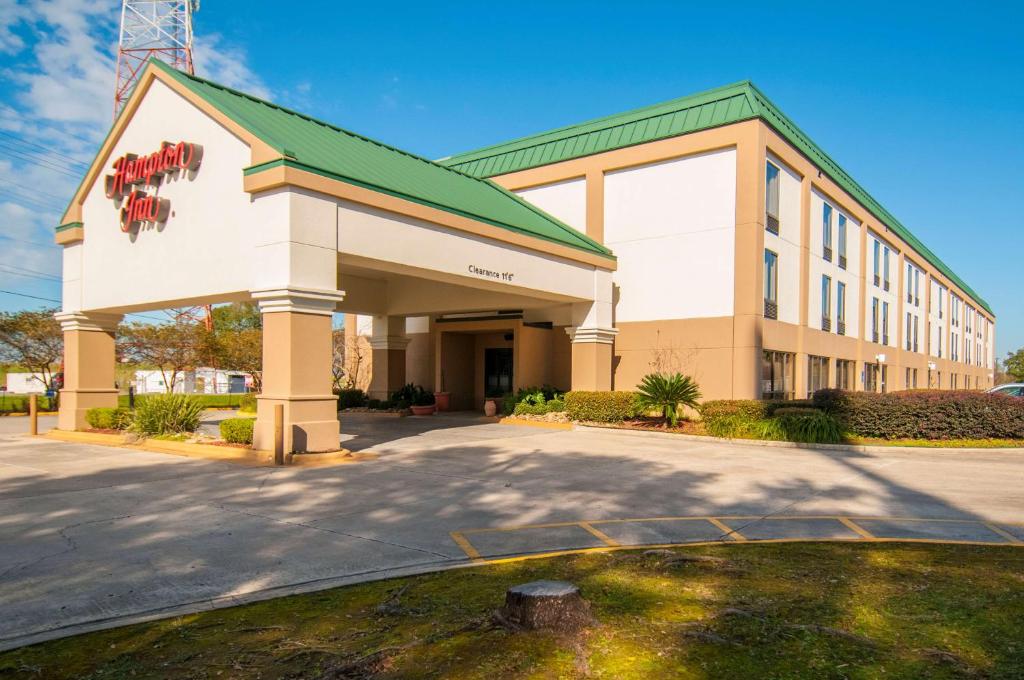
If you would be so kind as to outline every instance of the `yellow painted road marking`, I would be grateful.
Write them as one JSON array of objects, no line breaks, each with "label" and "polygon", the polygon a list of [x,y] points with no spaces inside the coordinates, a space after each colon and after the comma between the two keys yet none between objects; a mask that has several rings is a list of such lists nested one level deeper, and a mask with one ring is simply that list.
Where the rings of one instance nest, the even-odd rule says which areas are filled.
[{"label": "yellow painted road marking", "polygon": [[847,517],[838,517],[837,520],[864,539],[874,540],[876,537],[866,530],[851,520]]},{"label": "yellow painted road marking", "polygon": [[578,525],[609,546],[614,547],[620,546],[620,543],[619,543],[604,533],[595,528],[589,522],[579,522]]},{"label": "yellow painted road marking", "polygon": [[991,523],[985,522],[984,525],[990,530],[1016,545],[1024,545],[1024,541],[1022,541],[1015,536],[995,525]]},{"label": "yellow painted road marking", "polygon": [[465,552],[467,556],[475,562],[483,562],[484,560],[480,553],[475,548],[459,531],[451,531],[450,535],[454,542]]},{"label": "yellow painted road marking", "polygon": [[748,540],[742,534],[737,531],[735,531],[726,525],[718,519],[711,517],[706,517],[705,519],[721,530],[726,533],[728,537],[736,541],[742,542]]}]

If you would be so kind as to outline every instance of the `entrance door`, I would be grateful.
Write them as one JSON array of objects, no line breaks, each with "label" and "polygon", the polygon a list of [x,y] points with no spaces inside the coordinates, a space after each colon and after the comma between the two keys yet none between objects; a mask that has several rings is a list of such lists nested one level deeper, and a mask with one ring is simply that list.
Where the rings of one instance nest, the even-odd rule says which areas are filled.
[{"label": "entrance door", "polygon": [[485,396],[500,396],[512,392],[513,376],[513,348],[485,348],[484,364]]}]

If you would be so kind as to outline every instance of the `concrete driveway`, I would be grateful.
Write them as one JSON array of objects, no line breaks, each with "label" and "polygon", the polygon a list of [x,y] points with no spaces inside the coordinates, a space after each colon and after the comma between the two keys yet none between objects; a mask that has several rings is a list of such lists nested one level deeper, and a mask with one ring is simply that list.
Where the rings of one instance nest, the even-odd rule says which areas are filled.
[{"label": "concrete driveway", "polygon": [[1024,542],[1024,452],[889,451],[871,454],[733,445],[609,431],[555,431],[447,417],[395,419],[355,415],[342,420],[346,448],[378,452],[379,459],[327,468],[253,468],[161,454],[33,439],[8,431],[18,419],[0,419],[0,648],[95,628],[363,580],[453,566],[518,554],[604,546],[786,537],[860,539],[864,537],[952,539],[1005,544]]}]

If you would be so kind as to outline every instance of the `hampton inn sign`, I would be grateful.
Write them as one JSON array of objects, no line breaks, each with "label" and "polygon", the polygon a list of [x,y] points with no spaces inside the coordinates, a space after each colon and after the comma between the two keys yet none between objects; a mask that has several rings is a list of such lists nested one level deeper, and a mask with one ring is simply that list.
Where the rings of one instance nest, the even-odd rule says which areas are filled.
[{"label": "hampton inn sign", "polygon": [[165,222],[170,213],[170,201],[132,188],[138,186],[158,186],[164,176],[182,171],[196,171],[201,163],[203,150],[202,146],[181,141],[176,144],[163,142],[159,151],[140,157],[129,152],[117,159],[113,165],[114,173],[105,178],[106,197],[122,202],[120,213],[120,224],[122,232],[129,232],[145,223],[156,224]]}]

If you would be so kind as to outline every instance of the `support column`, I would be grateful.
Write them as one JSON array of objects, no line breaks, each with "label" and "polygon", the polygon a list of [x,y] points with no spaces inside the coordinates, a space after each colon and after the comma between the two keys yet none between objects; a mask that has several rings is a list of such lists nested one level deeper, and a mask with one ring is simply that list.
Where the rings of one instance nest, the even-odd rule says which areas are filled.
[{"label": "support column", "polygon": [[338,450],[340,446],[337,399],[332,392],[332,316],[337,304],[345,298],[342,291],[296,289],[258,290],[251,293],[262,311],[263,327],[263,354],[262,393],[257,398],[257,415],[252,446],[260,451],[273,449],[274,425],[274,405],[281,404],[284,408],[284,447],[286,452],[312,452]]},{"label": "support column", "polygon": [[406,384],[406,348],[410,341],[406,334],[406,321],[404,316],[373,316],[370,343],[372,349],[371,376],[368,394],[371,398],[386,400],[391,394]]},{"label": "support column", "polygon": [[115,330],[123,317],[119,315],[78,312],[61,312],[54,315],[61,324],[64,338],[64,385],[60,392],[60,404],[57,427],[62,430],[79,430],[88,427],[84,416],[90,408],[115,408],[118,403],[118,391],[115,385]]},{"label": "support column", "polygon": [[614,326],[613,315],[613,286],[611,272],[598,269],[595,273],[594,301],[589,303],[574,303],[573,308],[573,326],[565,328],[571,339],[571,390],[604,391],[613,389],[614,336],[619,332]]}]

